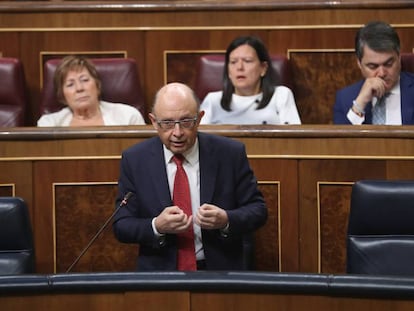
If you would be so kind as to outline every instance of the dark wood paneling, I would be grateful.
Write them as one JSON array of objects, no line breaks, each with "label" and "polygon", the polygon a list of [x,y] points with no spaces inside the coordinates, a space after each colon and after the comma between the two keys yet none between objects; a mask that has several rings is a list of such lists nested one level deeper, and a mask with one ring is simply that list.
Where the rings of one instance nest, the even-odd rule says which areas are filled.
[{"label": "dark wood paneling", "polygon": [[[118,242],[113,235],[111,222],[97,237],[86,251],[86,246],[94,239],[115,209],[114,205],[117,188],[116,184],[112,183],[95,184],[91,182],[86,183],[72,183],[54,185],[54,195],[55,199],[54,210],[55,239],[56,251],[56,272],[64,272],[73,265],[72,272],[87,272],[91,271],[98,272],[135,271],[138,246],[134,245],[127,246]],[[75,265],[75,260],[83,253],[79,260]]]},{"label": "dark wood paneling", "polygon": [[409,311],[412,306],[412,301],[382,300],[342,297],[329,297],[317,295],[289,295],[259,294],[247,293],[243,294],[233,293],[195,293],[191,295],[192,306],[191,310],[204,311],[212,310],[219,311],[254,310],[282,310],[286,311],[305,310],[324,310],[328,311],[363,310],[384,310],[382,311],[390,310]]},{"label": "dark wood paneling", "polygon": [[4,197],[5,196],[13,196],[14,194],[14,185],[2,184],[0,184],[0,196]]},{"label": "dark wood paneling", "polygon": [[346,272],[346,237],[348,218],[350,207],[350,200],[352,183],[345,184],[335,183],[322,183],[318,185],[319,189],[319,216],[318,237],[320,248],[319,247],[320,265],[320,272],[336,274]]},{"label": "dark wood paneling", "polygon": [[[33,216],[34,210],[33,193],[33,189],[32,161],[10,161],[6,158],[0,158],[0,184],[5,184],[8,186],[1,187],[1,195],[10,196],[19,196],[24,199],[28,207],[31,218],[32,224],[34,227]],[[2,146],[1,142],[0,146]]]},{"label": "dark wood paneling", "polygon": [[[106,212],[96,210],[97,206],[92,197],[96,194],[96,185],[103,183],[113,184],[117,182],[119,171],[119,160],[106,160],[93,159],[85,160],[37,161],[34,165],[34,190],[36,194],[35,201],[36,209],[34,213],[35,230],[35,242],[38,272],[55,272],[55,266],[59,268],[59,271],[66,270],[92,237],[99,228],[99,224],[103,224],[105,218],[115,206],[110,204],[111,197],[106,197],[101,206]],[[103,243],[99,252],[94,253],[94,249],[84,258],[79,267],[80,271],[91,270],[115,270],[120,271],[131,270],[131,262],[121,257],[122,247],[128,247],[114,242],[113,237],[108,233],[109,239],[105,241],[112,245],[116,244],[120,247],[115,247],[112,255]],[[103,258],[114,257],[121,260],[117,262],[104,260],[105,267],[92,262],[99,257]],[[76,191],[90,191],[90,195],[84,196]],[[57,249],[61,252],[56,254],[55,242],[59,244]],[[66,210],[71,207],[73,208],[73,214]],[[76,183],[81,190],[74,190]],[[57,185],[69,184],[65,187]],[[136,250],[128,250],[136,254]],[[63,228],[56,228],[57,224]],[[68,248],[62,253],[64,247]],[[78,235],[73,234],[78,230]],[[70,216],[70,220],[64,218]],[[114,190],[110,189],[112,195]],[[77,271],[78,267],[73,270]]]},{"label": "dark wood paneling", "polygon": [[[101,292],[66,293],[44,294],[39,293],[16,295],[1,295],[0,300],[3,309],[20,311],[29,310],[35,311],[52,310],[60,310],[64,311],[75,310],[101,311],[132,310],[145,306],[145,310],[152,311],[164,310],[181,311],[193,310],[198,311],[246,311],[255,310],[259,311],[282,310],[286,311],[305,310],[338,311],[364,310],[371,311],[412,311],[414,304],[412,300],[399,298],[393,299],[368,298],[364,297],[329,296],[321,294],[294,294],[284,293],[280,290],[275,293],[255,293],[249,290],[234,292],[219,293],[201,290],[187,291],[157,291],[153,289],[124,291],[117,292],[110,288]],[[252,286],[254,284],[245,284]]]},{"label": "dark wood paneling", "polygon": [[254,265],[255,269],[262,271],[280,271],[280,251],[279,222],[279,206],[278,202],[279,196],[279,186],[277,183],[265,182],[259,182],[260,186],[259,187],[266,199],[266,203],[268,210],[268,218],[266,224],[255,233],[254,245],[255,243]]},{"label": "dark wood paneling", "polygon": [[355,65],[355,54],[352,52],[309,50],[305,51],[292,52],[289,54],[293,77],[294,84],[293,89],[297,105],[301,119],[303,124],[322,124],[333,123],[332,118],[333,113],[332,108],[335,101],[335,97],[336,91],[360,79],[361,74],[359,70]]}]

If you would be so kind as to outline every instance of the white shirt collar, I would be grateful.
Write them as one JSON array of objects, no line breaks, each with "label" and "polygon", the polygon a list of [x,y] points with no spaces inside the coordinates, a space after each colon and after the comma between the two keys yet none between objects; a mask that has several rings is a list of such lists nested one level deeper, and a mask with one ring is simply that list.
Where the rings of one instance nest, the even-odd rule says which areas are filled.
[{"label": "white shirt collar", "polygon": [[[199,157],[198,138],[196,138],[194,145],[188,150],[184,153],[183,154],[186,160],[191,166],[195,165],[198,161]],[[165,160],[167,164],[171,162],[174,155],[172,152],[163,145],[164,155]]]}]

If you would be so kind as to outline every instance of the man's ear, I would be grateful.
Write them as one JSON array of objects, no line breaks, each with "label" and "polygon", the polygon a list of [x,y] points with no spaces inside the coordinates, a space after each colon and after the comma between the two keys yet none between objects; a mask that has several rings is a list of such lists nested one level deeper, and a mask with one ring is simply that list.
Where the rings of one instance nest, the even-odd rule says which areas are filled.
[{"label": "man's ear", "polygon": [[358,58],[357,60],[357,64],[360,70],[362,70],[362,65],[360,60]]},{"label": "man's ear", "polygon": [[158,127],[158,126],[155,115],[154,115],[151,113],[148,114],[148,115],[151,122],[155,130],[156,129],[157,131]]},{"label": "man's ear", "polygon": [[200,122],[203,117],[205,113],[204,110],[201,110],[198,115],[198,124],[200,124]]}]

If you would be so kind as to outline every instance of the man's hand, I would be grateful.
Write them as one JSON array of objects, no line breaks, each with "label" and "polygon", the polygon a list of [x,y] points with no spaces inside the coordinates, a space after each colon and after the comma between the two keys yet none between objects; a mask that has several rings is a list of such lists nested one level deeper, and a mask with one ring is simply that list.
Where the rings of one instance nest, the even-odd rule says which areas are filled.
[{"label": "man's hand", "polygon": [[214,205],[208,204],[203,204],[198,210],[198,211],[194,218],[195,223],[199,225],[202,229],[222,229],[226,227],[228,223],[228,217],[226,211]]},{"label": "man's hand", "polygon": [[175,234],[183,232],[187,230],[192,224],[193,216],[188,217],[178,206],[171,206],[164,209],[155,219],[155,226],[157,230],[160,234]]},{"label": "man's hand", "polygon": [[364,109],[367,103],[372,101],[373,97],[381,98],[386,92],[386,84],[383,79],[382,79],[378,77],[373,77],[371,78],[367,78],[364,83],[362,87],[358,96],[355,101],[361,109]]}]

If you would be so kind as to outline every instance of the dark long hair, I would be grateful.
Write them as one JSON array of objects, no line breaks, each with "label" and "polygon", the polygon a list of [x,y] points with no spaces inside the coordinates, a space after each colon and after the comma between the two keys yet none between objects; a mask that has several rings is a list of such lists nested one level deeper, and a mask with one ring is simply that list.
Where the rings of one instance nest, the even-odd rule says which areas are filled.
[{"label": "dark long hair", "polygon": [[230,108],[233,93],[235,89],[228,75],[228,69],[229,59],[231,52],[240,46],[246,44],[250,46],[255,50],[260,62],[267,62],[268,66],[266,73],[261,79],[261,85],[260,87],[263,94],[262,99],[256,109],[261,109],[267,106],[274,93],[275,86],[279,83],[280,79],[272,66],[272,63],[268,52],[264,44],[258,37],[250,36],[243,36],[235,39],[231,42],[226,51],[225,58],[225,66],[223,72],[223,94],[221,100],[221,105],[224,110],[231,111],[231,106]]}]

